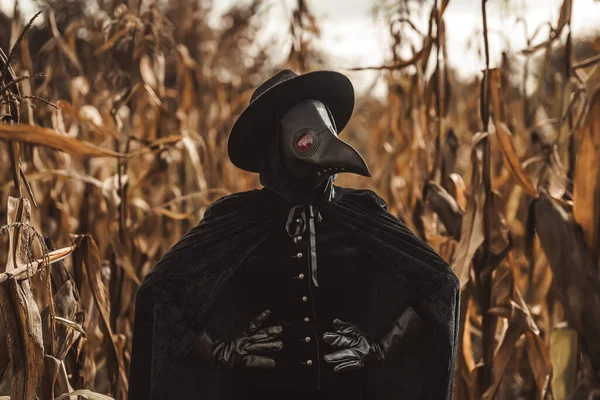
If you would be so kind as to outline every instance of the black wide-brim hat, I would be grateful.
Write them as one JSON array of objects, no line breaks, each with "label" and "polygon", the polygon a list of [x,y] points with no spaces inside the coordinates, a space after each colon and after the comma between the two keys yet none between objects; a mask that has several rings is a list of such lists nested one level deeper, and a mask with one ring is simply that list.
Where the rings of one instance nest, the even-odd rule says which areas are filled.
[{"label": "black wide-brim hat", "polygon": [[278,131],[279,120],[287,110],[303,101],[311,99],[320,101],[328,107],[334,120],[338,133],[345,127],[352,114],[354,106],[354,91],[351,81],[344,75],[334,71],[322,70],[299,75],[288,69],[279,72],[259,86],[253,93],[249,104],[235,122],[228,139],[228,154],[231,161],[238,168],[251,172],[259,172],[264,159],[271,143]]}]

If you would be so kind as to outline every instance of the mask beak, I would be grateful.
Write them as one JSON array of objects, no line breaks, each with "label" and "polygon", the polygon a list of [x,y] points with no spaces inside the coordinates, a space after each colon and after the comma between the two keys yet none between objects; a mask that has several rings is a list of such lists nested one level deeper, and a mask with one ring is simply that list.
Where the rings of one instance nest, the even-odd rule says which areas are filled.
[{"label": "mask beak", "polygon": [[336,135],[329,131],[327,131],[321,134],[325,136],[321,138],[323,148],[318,150],[320,160],[317,163],[325,169],[333,169],[336,173],[343,172],[355,173],[362,176],[371,177],[371,173],[366,163],[358,151],[348,144],[343,141]]}]

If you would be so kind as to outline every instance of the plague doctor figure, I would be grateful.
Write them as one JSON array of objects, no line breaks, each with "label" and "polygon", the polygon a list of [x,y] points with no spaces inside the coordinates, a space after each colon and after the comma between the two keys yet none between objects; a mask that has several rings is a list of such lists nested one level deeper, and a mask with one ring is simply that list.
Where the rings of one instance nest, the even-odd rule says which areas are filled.
[{"label": "plague doctor figure", "polygon": [[344,188],[333,184],[338,173],[371,174],[362,156],[339,136],[354,110],[354,90],[347,76],[331,71],[317,71],[299,75],[284,69],[258,87],[233,127],[228,142],[228,155],[236,167],[260,174],[261,189],[226,196],[209,205],[201,222],[182,237],[164,256],[144,280],[137,294],[130,377],[130,399],[207,399],[214,400],[275,399],[332,400],[451,399],[458,336],[459,282],[445,261],[387,210],[385,202],[372,191]]}]

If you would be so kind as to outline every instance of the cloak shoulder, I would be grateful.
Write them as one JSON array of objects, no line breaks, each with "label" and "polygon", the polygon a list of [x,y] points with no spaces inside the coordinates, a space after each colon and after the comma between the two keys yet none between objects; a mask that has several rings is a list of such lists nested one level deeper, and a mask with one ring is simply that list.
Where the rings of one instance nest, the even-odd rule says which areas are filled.
[{"label": "cloak shoulder", "polygon": [[258,198],[259,189],[221,197],[208,207],[201,221],[178,240],[162,257],[152,270],[143,280],[136,294],[135,313],[130,372],[129,399],[166,399],[169,383],[164,380],[174,363],[183,358],[195,338],[192,332],[198,332],[205,315],[216,297],[221,286],[242,261],[264,240],[266,229],[269,225],[268,215]]},{"label": "cloak shoulder", "polygon": [[[426,243],[421,240],[401,221],[387,210],[385,202],[373,191],[340,188],[340,199],[335,204],[338,220],[349,229],[353,230],[364,246],[371,254],[380,268],[390,275],[403,283],[397,287],[409,288],[412,300],[411,305],[426,323],[431,334],[426,352],[420,355],[427,362],[409,372],[416,378],[425,374],[431,378],[431,384],[421,385],[422,391],[418,396],[414,392],[407,398],[440,399],[449,399],[452,392],[458,337],[458,325],[460,298],[460,287],[458,279],[446,261],[442,258]],[[389,369],[372,374],[373,386],[394,385],[394,372]],[[403,393],[403,389],[399,388],[389,393]],[[400,384],[401,380],[395,380]]]},{"label": "cloak shoulder", "polygon": [[177,268],[171,264],[172,258],[181,256],[184,253],[189,253],[191,247],[195,247],[193,242],[198,240],[206,230],[212,231],[224,229],[234,223],[234,221],[241,219],[243,215],[251,216],[257,203],[257,198],[259,191],[257,189],[228,195],[219,198],[208,206],[201,221],[183,236],[163,255],[159,261],[151,271],[144,279],[138,291],[146,291],[153,287],[160,285],[164,280],[165,276],[175,272],[170,268]]},{"label": "cloak shoulder", "polygon": [[350,200],[359,203],[365,207],[370,208],[377,209],[379,208],[387,211],[388,209],[387,203],[376,193],[372,190],[368,189],[357,189],[334,186],[336,191],[340,191],[340,199],[343,198],[347,201]]}]

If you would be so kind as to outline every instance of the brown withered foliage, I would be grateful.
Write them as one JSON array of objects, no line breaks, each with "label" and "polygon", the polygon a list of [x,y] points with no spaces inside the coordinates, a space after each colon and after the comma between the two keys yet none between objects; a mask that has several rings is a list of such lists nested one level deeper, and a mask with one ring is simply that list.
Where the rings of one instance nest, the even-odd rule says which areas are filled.
[{"label": "brown withered foliage", "polygon": [[[249,100],[255,86],[282,67],[302,72],[327,67],[326,57],[313,44],[320,34],[319,23],[306,0],[296,0],[286,32],[271,42],[257,41],[271,3],[256,0],[236,5],[225,13],[220,29],[209,26],[210,2],[171,0],[167,2],[102,0],[96,2],[44,0],[35,21],[24,21],[16,3],[12,19],[0,12],[0,216],[0,295],[0,394],[14,400],[83,398],[92,399],[126,399],[136,288],[160,257],[201,218],[206,207],[220,196],[257,187],[257,176],[237,170],[227,159],[226,140],[230,127]],[[447,61],[445,12],[451,0],[420,2],[429,17],[426,32],[415,25],[414,1],[380,1],[379,9],[389,20],[393,57],[387,65],[359,65],[355,70],[377,69],[387,84],[387,98],[379,99],[367,91],[357,102],[356,111],[344,136],[364,153],[373,175],[371,179],[340,175],[339,184],[374,189],[388,201],[389,209],[450,262],[462,285],[460,348],[454,390],[454,399],[592,399],[600,395],[600,139],[599,39],[571,38],[571,0],[563,0],[558,19],[526,39],[528,49],[504,52],[500,66],[491,67],[485,0],[472,3],[480,6],[483,73],[467,82],[459,81]],[[287,61],[278,65],[277,54],[287,54]]]}]

